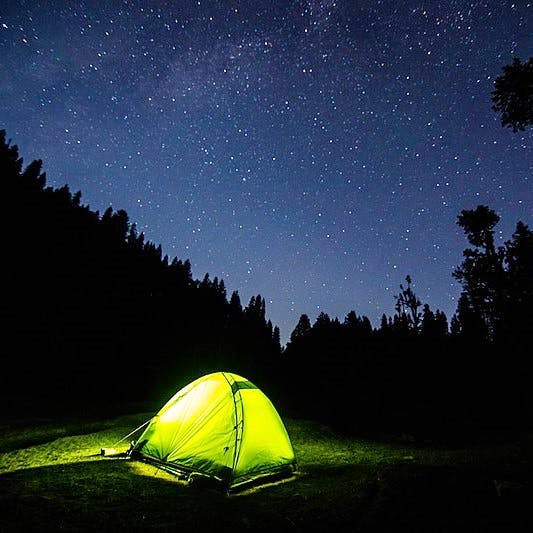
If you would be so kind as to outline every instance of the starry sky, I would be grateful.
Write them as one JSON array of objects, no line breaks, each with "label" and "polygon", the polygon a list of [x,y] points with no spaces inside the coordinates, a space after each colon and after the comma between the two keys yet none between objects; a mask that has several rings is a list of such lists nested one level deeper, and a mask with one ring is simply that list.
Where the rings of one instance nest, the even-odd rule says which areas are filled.
[{"label": "starry sky", "polygon": [[257,292],[266,297],[268,317],[279,326],[285,342],[303,312],[313,320],[322,311],[342,319],[351,310],[368,316],[376,327],[382,313],[394,314],[394,296],[408,273],[419,298],[452,317],[460,289],[451,275],[467,242],[455,223],[458,212],[486,203],[502,216],[497,237],[500,243],[510,237],[518,219],[533,224],[531,131],[518,133],[502,128],[489,100],[495,78],[513,57],[527,58],[533,54],[533,4],[525,1],[263,0],[119,0],[2,1],[0,5],[0,123],[28,162],[42,157],[50,186],[70,185],[93,210],[125,209],[141,231],[171,257],[191,260],[194,277],[223,277],[228,291],[238,290],[244,304]]}]

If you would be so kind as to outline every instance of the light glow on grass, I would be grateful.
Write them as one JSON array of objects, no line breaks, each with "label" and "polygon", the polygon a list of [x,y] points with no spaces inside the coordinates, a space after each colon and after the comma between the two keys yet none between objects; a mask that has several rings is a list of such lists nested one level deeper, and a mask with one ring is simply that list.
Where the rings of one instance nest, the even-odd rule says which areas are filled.
[{"label": "light glow on grass", "polygon": [[131,472],[138,476],[153,478],[157,477],[159,479],[178,484],[184,487],[188,485],[186,481],[178,478],[179,477],[153,465],[138,461],[128,461],[127,466]]},{"label": "light glow on grass", "polygon": [[105,458],[98,453],[102,447],[110,446],[149,417],[145,415],[101,422],[82,436],[78,425],[63,424],[62,437],[57,438],[58,431],[28,424],[20,431],[0,426],[0,502],[3,506],[2,532],[39,531],[45,523],[49,530],[112,530],[129,531],[144,528],[167,530],[177,524],[184,530],[253,529],[257,531],[316,530],[326,531],[353,530],[391,531],[398,527],[398,518],[420,531],[434,530],[437,522],[441,531],[457,531],[467,524],[470,530],[489,530],[494,523],[509,524],[508,532],[530,513],[528,505],[522,513],[499,513],[492,476],[520,481],[528,465],[533,463],[533,438],[529,436],[506,444],[450,449],[417,443],[389,442],[343,437],[325,426],[310,421],[290,419],[285,420],[299,459],[299,472],[291,478],[244,489],[228,498],[223,492],[198,485],[192,489],[171,474],[143,462]]},{"label": "light glow on grass", "polygon": [[[121,417],[113,420],[107,420],[82,426],[78,423],[73,423],[70,427],[66,424],[60,426],[36,422],[32,425],[26,425],[20,429],[14,428],[6,430],[0,434],[0,441],[5,447],[0,454],[0,474],[21,470],[41,467],[79,463],[92,461],[109,460],[101,456],[101,448],[113,447],[120,438],[126,434],[131,426],[141,417],[147,417],[143,415]],[[128,450],[129,443],[125,442],[116,451],[121,452]]]}]

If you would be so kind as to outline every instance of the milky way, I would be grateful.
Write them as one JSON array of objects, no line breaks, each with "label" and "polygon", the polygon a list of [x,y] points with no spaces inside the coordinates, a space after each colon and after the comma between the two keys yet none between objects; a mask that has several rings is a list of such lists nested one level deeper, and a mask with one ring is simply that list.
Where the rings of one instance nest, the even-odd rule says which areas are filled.
[{"label": "milky way", "polygon": [[408,273],[413,277],[415,292],[433,307],[454,314],[459,287],[450,275],[467,243],[455,223],[458,212],[486,203],[503,216],[497,236],[500,241],[509,238],[518,219],[533,223],[531,134],[502,128],[490,102],[494,79],[514,56],[526,59],[532,54],[532,3],[504,1],[287,1],[36,1],[2,2],[0,9],[0,122],[26,159],[43,158],[49,184],[83,191],[82,201],[101,212],[110,205],[126,210],[139,230],[171,256],[191,260],[195,277],[222,276],[229,291],[237,289],[245,304],[253,293],[266,297],[268,315],[287,338],[302,312],[314,319],[322,310],[342,320],[349,310],[368,315],[375,326],[381,313],[394,313],[394,295]]}]

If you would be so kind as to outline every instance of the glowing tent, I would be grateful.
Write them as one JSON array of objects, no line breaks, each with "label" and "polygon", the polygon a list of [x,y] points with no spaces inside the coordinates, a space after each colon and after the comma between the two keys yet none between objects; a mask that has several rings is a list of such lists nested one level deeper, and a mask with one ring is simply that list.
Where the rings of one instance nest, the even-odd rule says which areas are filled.
[{"label": "glowing tent", "polygon": [[289,475],[296,470],[295,455],[285,427],[273,405],[264,393],[248,380],[235,374],[224,372],[217,372],[197,379],[176,393],[153,418],[133,448],[132,456],[151,462],[173,472],[187,475],[191,480],[196,476],[206,476],[221,483],[229,489],[268,476]]}]

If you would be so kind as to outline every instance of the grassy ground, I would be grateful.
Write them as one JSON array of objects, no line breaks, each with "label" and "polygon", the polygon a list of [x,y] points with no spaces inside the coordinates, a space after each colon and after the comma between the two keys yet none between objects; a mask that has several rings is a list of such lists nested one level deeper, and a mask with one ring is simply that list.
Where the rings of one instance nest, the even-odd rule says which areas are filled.
[{"label": "grassy ground", "polygon": [[102,458],[99,454],[101,448],[110,446],[145,420],[148,415],[130,415],[110,420],[85,422],[66,420],[61,424],[38,420],[31,423],[0,424],[0,531],[131,531],[148,529],[191,531],[217,530],[314,531],[533,531],[533,518],[529,507],[533,498],[529,482],[533,474],[533,438],[525,438],[503,445],[462,449],[446,449],[407,443],[380,442],[342,437],[327,428],[308,421],[288,419],[286,423],[299,463],[300,471],[294,479],[228,496],[213,490],[190,487],[152,466],[127,460]]}]

